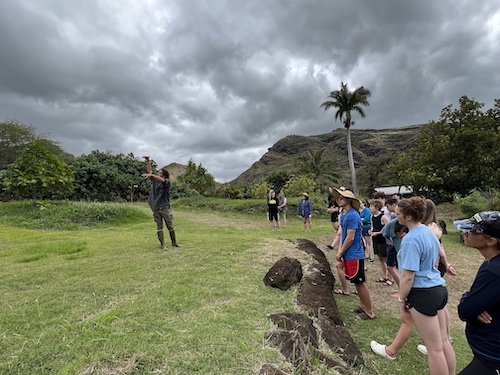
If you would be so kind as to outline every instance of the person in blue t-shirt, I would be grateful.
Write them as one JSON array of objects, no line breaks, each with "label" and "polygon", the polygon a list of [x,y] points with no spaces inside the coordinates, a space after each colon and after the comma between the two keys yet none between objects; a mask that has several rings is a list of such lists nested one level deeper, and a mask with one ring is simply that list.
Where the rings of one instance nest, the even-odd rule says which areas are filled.
[{"label": "person in blue t-shirt", "polygon": [[359,307],[351,311],[357,313],[356,319],[361,320],[373,320],[375,316],[372,306],[370,293],[365,281],[366,281],[364,266],[364,251],[362,245],[362,225],[359,213],[360,202],[351,191],[347,190],[334,189],[333,192],[335,198],[343,212],[341,216],[340,223],[342,238],[341,244],[337,253],[336,260],[339,261],[343,260],[345,276],[350,282],[354,284],[359,298],[360,303]]},{"label": "person in blue t-shirt", "polygon": [[455,226],[462,232],[465,245],[476,248],[486,260],[480,267],[469,291],[462,295],[458,308],[458,312],[460,319],[466,322],[466,336],[474,356],[470,364],[461,371],[458,375],[500,374],[500,243],[500,212],[495,211],[477,213],[469,219],[454,222]]}]

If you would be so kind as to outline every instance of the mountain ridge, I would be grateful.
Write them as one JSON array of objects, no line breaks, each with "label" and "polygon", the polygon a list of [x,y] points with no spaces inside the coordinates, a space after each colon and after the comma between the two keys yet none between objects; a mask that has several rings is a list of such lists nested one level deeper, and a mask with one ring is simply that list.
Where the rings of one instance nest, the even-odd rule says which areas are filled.
[{"label": "mountain ridge", "polygon": [[[315,151],[325,147],[324,158],[332,160],[340,176],[338,183],[346,186],[350,186],[350,173],[348,165],[347,146],[347,128],[338,128],[329,133],[307,136],[289,135],[279,140],[257,161],[235,179],[226,184],[240,189],[249,184],[263,180],[273,172],[284,170],[292,172],[297,171],[300,159],[307,150]],[[385,129],[357,129],[351,128],[351,141],[355,166],[357,170],[369,165],[377,165],[377,159],[386,160],[414,147],[417,135],[424,124]]]}]

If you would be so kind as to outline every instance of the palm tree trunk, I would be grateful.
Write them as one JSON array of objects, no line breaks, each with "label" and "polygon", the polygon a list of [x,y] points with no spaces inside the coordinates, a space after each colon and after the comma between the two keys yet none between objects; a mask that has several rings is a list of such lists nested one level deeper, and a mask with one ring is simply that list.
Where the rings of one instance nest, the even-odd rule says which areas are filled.
[{"label": "palm tree trunk", "polygon": [[358,194],[357,184],[356,179],[356,174],[354,165],[353,154],[352,150],[351,139],[350,127],[351,126],[347,127],[347,143],[348,157],[349,165],[351,173],[352,186],[352,190],[355,196],[359,195]]}]

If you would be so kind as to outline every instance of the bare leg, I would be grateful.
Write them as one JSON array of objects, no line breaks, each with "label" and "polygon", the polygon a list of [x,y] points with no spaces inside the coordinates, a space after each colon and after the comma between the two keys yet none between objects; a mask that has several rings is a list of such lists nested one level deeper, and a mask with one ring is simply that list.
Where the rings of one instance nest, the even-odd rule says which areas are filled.
[{"label": "bare leg", "polygon": [[[399,277],[398,272],[396,267],[387,267],[388,272],[391,277],[392,275],[392,281],[396,282],[396,283],[399,287]],[[389,279],[391,279],[390,277]]]},{"label": "bare leg", "polygon": [[445,356],[449,371],[449,374],[456,374],[456,358],[454,350],[449,339],[450,337],[450,330],[449,332],[450,325],[450,321],[449,312],[446,305],[443,309],[438,311],[438,316],[440,324],[441,330],[441,335],[443,342],[443,348]]},{"label": "bare leg", "polygon": [[360,306],[363,311],[371,318],[375,317],[372,306],[370,293],[366,283],[362,283],[358,284],[355,284],[356,291],[357,291],[360,302]]},{"label": "bare leg", "polygon": [[386,351],[390,356],[395,357],[399,351],[409,339],[412,333],[413,329],[413,322],[411,314],[407,311],[401,313],[401,324],[397,334],[393,341],[390,345],[386,347]]},{"label": "bare leg", "polygon": [[[442,336],[446,332],[445,319],[442,311],[438,312],[438,316],[427,316],[420,313],[414,307],[409,310],[419,334],[423,340],[428,352],[428,361],[430,373],[432,375],[449,375],[453,373],[450,370],[448,363],[452,361],[450,350],[453,351],[448,341],[449,348],[445,348],[445,344]],[[443,325],[441,328],[441,320]]]},{"label": "bare leg", "polygon": [[366,243],[365,254],[365,258],[368,258],[372,260],[374,259],[374,252],[373,247],[372,240],[371,236],[364,236],[365,241]]},{"label": "bare leg", "polygon": [[387,258],[385,257],[378,256],[380,264],[382,277],[383,279],[387,279],[388,274],[387,269],[387,263],[386,265]]},{"label": "bare leg", "polygon": [[344,269],[344,265],[343,261],[337,261],[336,264],[337,271],[339,282],[341,283],[342,289],[344,293],[350,293],[349,288],[349,284],[345,277]]}]

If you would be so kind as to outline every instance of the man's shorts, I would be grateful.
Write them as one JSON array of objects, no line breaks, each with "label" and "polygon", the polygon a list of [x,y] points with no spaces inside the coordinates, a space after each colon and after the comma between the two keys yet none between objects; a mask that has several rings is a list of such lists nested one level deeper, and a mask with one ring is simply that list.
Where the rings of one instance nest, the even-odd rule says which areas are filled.
[{"label": "man's shorts", "polygon": [[435,286],[437,287],[425,288],[412,288],[407,298],[408,304],[408,308],[415,308],[419,312],[424,315],[429,316],[433,316],[437,315],[438,310],[442,309],[446,306],[448,299],[448,294],[446,286]]},{"label": "man's shorts", "polygon": [[379,256],[380,257],[387,257],[387,246],[385,242],[383,243],[373,243],[374,253],[374,254]]},{"label": "man's shorts", "polygon": [[364,258],[359,260],[344,260],[344,268],[345,278],[354,284],[360,284],[365,282],[366,280],[364,268]]},{"label": "man's shorts", "polygon": [[386,263],[388,267],[397,267],[397,252],[394,246],[390,245],[386,245],[387,249],[387,258]]},{"label": "man's shorts", "polygon": [[365,237],[369,236],[369,232],[370,228],[362,228],[362,236]]}]

